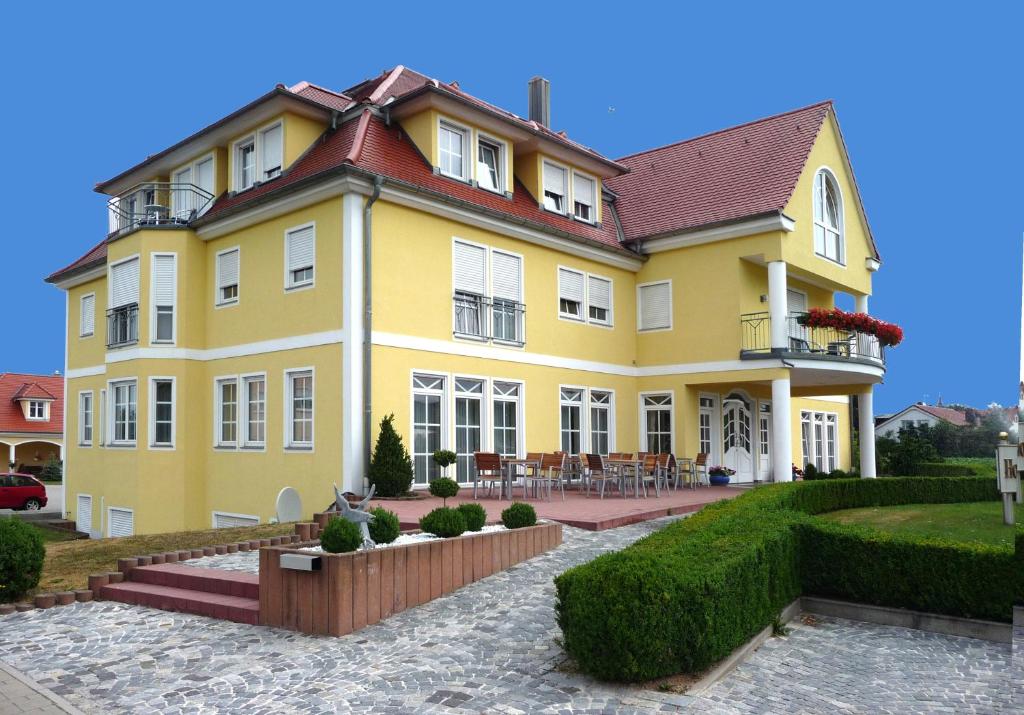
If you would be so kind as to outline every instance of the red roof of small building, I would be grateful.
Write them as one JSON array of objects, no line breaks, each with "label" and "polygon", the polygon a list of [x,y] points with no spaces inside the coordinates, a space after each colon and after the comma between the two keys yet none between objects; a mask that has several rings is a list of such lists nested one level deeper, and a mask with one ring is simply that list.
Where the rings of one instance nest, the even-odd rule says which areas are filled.
[{"label": "red roof of small building", "polygon": [[608,179],[606,183],[619,197],[616,203],[626,240],[678,232],[705,225],[722,223],[779,211],[789,202],[817,135],[832,106],[830,100],[820,103],[691,139],[623,157],[617,160],[631,169],[628,174]]},{"label": "red roof of small building", "polygon": [[920,410],[952,424],[958,426],[964,426],[968,423],[964,412],[951,408],[922,404],[919,403],[913,406]]},{"label": "red roof of small building", "polygon": [[[63,432],[64,396],[64,377],[59,375],[52,376],[12,373],[0,373],[0,433],[38,433],[59,434]],[[50,406],[50,417],[49,421],[27,420],[18,399],[40,399],[53,400]]]}]

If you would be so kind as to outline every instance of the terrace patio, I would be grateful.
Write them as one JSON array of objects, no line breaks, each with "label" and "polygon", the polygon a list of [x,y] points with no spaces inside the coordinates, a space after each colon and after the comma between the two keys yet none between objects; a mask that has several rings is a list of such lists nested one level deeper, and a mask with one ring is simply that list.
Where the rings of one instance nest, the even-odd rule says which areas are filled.
[{"label": "terrace patio", "polygon": [[[623,497],[616,495],[599,498],[596,493],[589,497],[574,490],[566,490],[564,502],[556,490],[550,500],[542,497],[523,499],[521,486],[514,490],[514,500],[528,502],[535,508],[539,518],[552,520],[566,525],[593,531],[605,530],[668,516],[695,512],[708,504],[741,495],[746,489],[735,487],[700,487],[696,489],[662,490],[661,497],[656,497],[652,488],[648,497]],[[420,517],[443,504],[441,499],[427,495],[422,499],[373,499],[370,508],[379,506],[395,512],[399,517],[402,529],[417,529]],[[457,506],[462,503],[476,501],[487,510],[488,523],[496,523],[500,521],[502,511],[511,504],[510,500],[486,496],[486,490],[481,489],[477,500],[472,497],[472,487],[463,487],[457,496],[447,499],[449,506]]]}]

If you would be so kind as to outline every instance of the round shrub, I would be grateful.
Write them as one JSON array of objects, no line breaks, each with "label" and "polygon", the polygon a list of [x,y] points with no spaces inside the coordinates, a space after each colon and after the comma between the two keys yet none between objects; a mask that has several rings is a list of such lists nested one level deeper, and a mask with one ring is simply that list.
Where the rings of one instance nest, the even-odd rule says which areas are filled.
[{"label": "round shrub", "polygon": [[466,519],[460,511],[453,508],[441,507],[433,510],[420,519],[420,528],[425,532],[444,538],[459,536],[466,531],[467,527]]},{"label": "round shrub", "polygon": [[332,553],[345,553],[357,550],[362,543],[362,535],[358,525],[346,519],[339,517],[335,517],[330,520],[320,536],[321,545],[325,551]]},{"label": "round shrub", "polygon": [[18,520],[9,518],[0,520],[0,602],[7,602],[16,600],[37,586],[41,573],[45,555],[45,550],[41,536],[35,528]]},{"label": "round shrub", "polygon": [[531,505],[520,502],[516,502],[502,512],[502,522],[507,529],[515,529],[527,527],[535,525],[537,520],[536,511]]},{"label": "round shrub", "polygon": [[475,532],[480,531],[486,522],[487,515],[485,510],[480,504],[473,502],[468,502],[458,506],[457,509],[464,517],[467,525],[467,530]]},{"label": "round shrub", "polygon": [[457,482],[449,478],[442,477],[431,481],[429,485],[429,490],[432,495],[443,499],[445,504],[447,498],[456,496],[460,488]]},{"label": "round shrub", "polygon": [[368,524],[369,535],[376,544],[385,544],[390,543],[397,539],[400,533],[400,524],[398,516],[393,512],[383,508],[378,507],[370,510],[370,512],[375,518]]}]

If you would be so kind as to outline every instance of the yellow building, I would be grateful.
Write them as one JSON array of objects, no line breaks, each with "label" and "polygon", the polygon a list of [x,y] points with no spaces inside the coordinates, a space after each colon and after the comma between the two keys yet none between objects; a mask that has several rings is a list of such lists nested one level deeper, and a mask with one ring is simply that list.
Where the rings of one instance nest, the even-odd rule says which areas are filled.
[{"label": "yellow building", "polygon": [[[367,455],[381,417],[392,412],[413,456],[418,486],[432,477],[429,454],[442,447],[457,451],[459,481],[471,481],[472,452],[657,450],[692,456],[701,451],[737,470],[737,482],[789,480],[792,463],[847,468],[851,465],[851,395],[858,395],[864,475],[873,476],[871,390],[885,374],[881,350],[874,338],[802,326],[795,316],[813,307],[833,307],[836,293],[850,294],[865,313],[878,258],[831,103],[826,102],[614,161],[550,129],[547,82],[531,80],[530,119],[524,119],[401,66],[338,93],[309,84],[281,87],[96,187],[109,198],[110,233],[87,254],[47,279],[67,292],[67,430],[67,511],[97,534],[143,533],[267,521],[281,487],[295,487],[309,511],[329,503],[332,484],[363,492]],[[85,439],[81,423],[96,425]]]}]

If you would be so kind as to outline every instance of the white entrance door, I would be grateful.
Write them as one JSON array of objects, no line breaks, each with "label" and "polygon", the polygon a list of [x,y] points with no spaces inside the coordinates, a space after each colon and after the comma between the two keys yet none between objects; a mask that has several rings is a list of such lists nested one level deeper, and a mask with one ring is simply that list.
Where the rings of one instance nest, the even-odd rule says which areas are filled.
[{"label": "white entrance door", "polygon": [[732,479],[732,483],[749,483],[754,481],[754,468],[751,439],[751,414],[749,406],[745,399],[734,393],[724,400],[722,407],[723,423],[723,439],[724,465],[736,472]]},{"label": "white entrance door", "polygon": [[763,481],[771,481],[771,403],[761,401],[758,416],[758,443],[757,447],[758,459],[758,480]]}]

